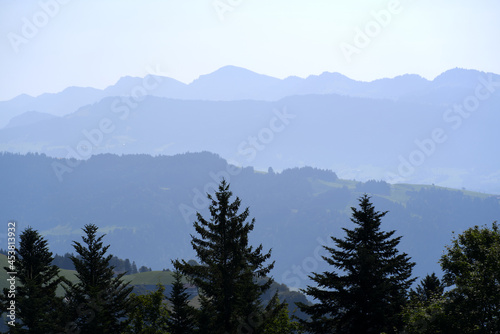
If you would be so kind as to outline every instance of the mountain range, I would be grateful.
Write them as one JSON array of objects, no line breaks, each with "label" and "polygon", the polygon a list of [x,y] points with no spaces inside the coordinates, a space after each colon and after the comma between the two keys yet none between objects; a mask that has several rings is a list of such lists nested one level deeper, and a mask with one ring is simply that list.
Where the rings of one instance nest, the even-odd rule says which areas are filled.
[{"label": "mountain range", "polygon": [[86,105],[95,103],[106,97],[115,96],[129,96],[144,89],[148,95],[175,99],[192,100],[228,101],[245,100],[276,101],[288,96],[314,94],[333,94],[367,98],[401,100],[432,100],[432,103],[441,102],[454,102],[462,97],[461,94],[475,88],[478,78],[486,74],[474,70],[454,69],[443,73],[431,81],[416,75],[404,75],[389,79],[381,79],[368,82],[356,81],[338,73],[325,72],[319,75],[312,75],[306,78],[292,77],[280,79],[260,74],[234,66],[226,66],[212,73],[201,76],[188,85],[171,78],[152,74],[145,77],[123,77],[117,83],[102,90],[88,87],[70,87],[58,93],[46,93],[36,97],[21,95],[7,101],[0,101],[0,127],[6,126],[11,119],[28,111],[35,111],[60,116],[72,113]]},{"label": "mountain range", "polygon": [[22,95],[0,104],[0,151],[21,153],[36,152],[55,157],[83,159],[99,153],[167,155],[206,151],[217,153],[234,164],[264,170],[271,166],[277,171],[298,166],[312,166],[335,171],[340,177],[360,180],[379,179],[391,182],[424,183],[500,194],[500,157],[492,153],[499,138],[500,75],[472,70],[453,69],[443,73],[431,81],[416,75],[407,75],[368,82],[355,81],[337,73],[325,73],[304,78],[294,77],[278,79],[233,66],[227,66],[186,84],[171,78],[155,75],[121,78],[117,83],[102,90],[91,88],[71,87],[57,94],[43,94],[37,97]]}]

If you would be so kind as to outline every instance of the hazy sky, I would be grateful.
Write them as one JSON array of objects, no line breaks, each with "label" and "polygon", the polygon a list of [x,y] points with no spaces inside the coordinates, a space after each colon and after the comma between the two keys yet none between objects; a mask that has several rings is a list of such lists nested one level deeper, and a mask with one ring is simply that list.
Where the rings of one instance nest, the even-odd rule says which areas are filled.
[{"label": "hazy sky", "polygon": [[155,1],[99,0],[42,0],[38,1],[0,0],[0,101],[25,93],[35,96],[45,92],[57,92],[69,86],[87,86],[103,88],[114,83],[123,75],[142,76],[153,73],[169,76],[186,83],[226,65],[234,65],[280,78],[295,75],[302,77],[327,71],[338,72],[358,80],[370,80],[413,72],[431,79],[447,69],[458,67],[500,73],[500,0],[467,1],[459,0],[414,0],[388,1],[366,0],[162,0]]}]

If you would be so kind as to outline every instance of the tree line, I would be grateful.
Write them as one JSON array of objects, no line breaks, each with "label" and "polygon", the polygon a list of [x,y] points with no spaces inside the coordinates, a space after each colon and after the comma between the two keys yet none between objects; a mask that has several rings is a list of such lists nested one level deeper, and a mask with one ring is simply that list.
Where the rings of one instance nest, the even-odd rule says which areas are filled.
[{"label": "tree line", "polygon": [[[117,257],[116,255],[111,258],[109,265],[113,266],[115,272],[119,273],[123,272],[127,275],[129,275],[151,271],[151,268],[143,265],[137,268],[135,261],[130,262],[128,258],[124,260]],[[75,268],[72,259],[73,254],[67,253],[61,256],[62,255],[54,254],[54,259],[52,263],[61,269],[75,270]],[[2,253],[1,249],[0,253]]]},{"label": "tree line", "polygon": [[[456,236],[439,261],[445,275],[440,280],[434,273],[427,276],[412,290],[416,278],[411,275],[414,264],[409,255],[397,249],[402,236],[395,237],[396,230],[386,232],[381,229],[382,219],[387,213],[376,211],[367,194],[359,198],[359,208],[352,208],[353,229],[343,228],[345,235],[332,237],[335,247],[324,247],[328,253],[322,258],[332,267],[331,271],[309,274],[313,284],[302,291],[313,299],[313,303],[297,303],[297,307],[308,316],[300,319],[289,315],[286,301],[280,301],[277,294],[264,304],[262,297],[269,289],[274,280],[269,275],[274,266],[270,250],[264,251],[262,244],[255,247],[249,243],[249,235],[254,228],[255,220],[249,218],[249,208],[240,211],[241,199],[233,197],[228,184],[223,179],[214,195],[208,195],[210,215],[208,219],[198,213],[194,225],[196,235],[191,235],[191,243],[199,261],[173,260],[175,280],[170,295],[164,298],[165,287],[159,284],[156,290],[144,295],[135,295],[127,282],[122,279],[126,272],[115,274],[111,256],[95,224],[84,225],[81,242],[73,241],[76,254],[69,257],[75,268],[78,281],[73,283],[61,276],[45,239],[30,226],[20,234],[15,256],[6,272],[16,271],[18,282],[14,300],[16,307],[14,326],[9,326],[9,333],[213,333],[227,334],[250,333],[497,333],[500,328],[500,230],[495,221],[491,226],[473,227]],[[185,281],[197,287],[199,305],[193,306],[186,291]],[[5,288],[0,297],[3,311],[13,302]],[[56,293],[59,287],[63,287],[64,293]]]}]

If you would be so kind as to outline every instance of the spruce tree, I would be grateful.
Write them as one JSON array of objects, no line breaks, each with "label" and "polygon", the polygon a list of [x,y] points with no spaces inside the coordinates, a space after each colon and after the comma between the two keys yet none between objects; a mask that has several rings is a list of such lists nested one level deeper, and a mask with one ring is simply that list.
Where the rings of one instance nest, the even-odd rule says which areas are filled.
[{"label": "spruce tree", "polygon": [[182,276],[179,271],[174,271],[174,282],[172,286],[172,290],[169,298],[166,298],[170,301],[171,307],[170,316],[167,321],[170,334],[189,334],[194,333],[195,324],[194,321],[194,309],[188,305],[188,300],[189,296],[182,282]]},{"label": "spruce tree", "polygon": [[308,286],[304,292],[319,302],[312,305],[299,304],[300,309],[310,316],[310,320],[301,322],[310,333],[393,333],[402,328],[401,310],[407,299],[408,290],[414,279],[410,278],[414,264],[406,254],[397,250],[401,237],[393,237],[395,231],[386,232],[380,231],[381,219],[388,212],[376,212],[368,196],[364,195],[359,199],[360,209],[352,208],[352,222],[358,226],[351,230],[344,228],[346,235],[343,239],[331,237],[337,248],[323,246],[331,255],[322,259],[335,268],[332,272],[314,273],[310,277],[318,286]]},{"label": "spruce tree", "polygon": [[200,265],[190,264],[184,261],[176,261],[174,264],[177,270],[188,277],[198,287],[201,305],[200,332],[234,334],[247,323],[251,323],[255,334],[263,324],[252,319],[264,319],[260,297],[271,285],[273,279],[267,279],[261,284],[257,283],[256,278],[265,278],[275,264],[264,265],[271,255],[270,251],[262,255],[262,244],[255,248],[249,246],[248,235],[254,228],[255,218],[248,222],[249,208],[245,209],[242,213],[238,214],[241,201],[238,197],[231,204],[230,200],[232,195],[227,182],[223,179],[214,197],[207,195],[211,203],[210,208],[211,220],[205,220],[199,212],[194,226],[199,237],[192,236],[191,243],[200,261]]},{"label": "spruce tree", "polygon": [[67,293],[69,316],[72,322],[68,324],[67,330],[83,334],[104,333],[119,333],[124,332],[128,324],[127,316],[133,306],[129,297],[132,289],[127,283],[122,282],[123,273],[115,276],[110,261],[113,255],[105,255],[110,245],[104,246],[102,240],[105,235],[97,236],[98,226],[89,223],[83,229],[85,234],[82,238],[84,244],[74,241],[73,246],[78,256],[71,257],[76,269],[78,282],[66,288]]},{"label": "spruce tree", "polygon": [[[62,305],[62,298],[56,296],[56,289],[63,279],[59,275],[59,268],[51,263],[54,258],[48,248],[48,242],[37,231],[28,226],[19,236],[20,241],[12,268],[5,267],[6,272],[17,272],[16,278],[18,286],[15,295],[16,317],[18,321],[15,327],[11,327],[11,332],[18,333],[34,333],[45,334],[56,333],[62,330],[61,321]],[[8,290],[4,289],[1,299],[3,303],[10,302],[8,295]]]}]

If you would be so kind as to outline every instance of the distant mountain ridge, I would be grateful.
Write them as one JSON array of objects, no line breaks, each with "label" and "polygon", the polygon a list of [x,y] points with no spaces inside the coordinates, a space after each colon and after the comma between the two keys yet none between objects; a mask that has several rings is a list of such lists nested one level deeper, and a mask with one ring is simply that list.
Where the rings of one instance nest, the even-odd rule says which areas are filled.
[{"label": "distant mountain ridge", "polygon": [[0,128],[6,126],[10,119],[30,110],[60,116],[69,114],[86,105],[95,103],[106,97],[115,96],[128,96],[138,93],[174,99],[193,100],[228,101],[245,100],[274,101],[293,95],[322,94],[334,94],[377,99],[421,99],[432,95],[434,90],[446,88],[460,90],[474,88],[477,83],[477,78],[484,72],[454,68],[443,73],[431,81],[414,74],[407,74],[388,79],[379,79],[369,82],[356,81],[338,73],[325,72],[319,75],[311,75],[304,79],[293,76],[282,79],[260,74],[234,66],[225,66],[209,74],[202,75],[188,85],[171,78],[153,75],[148,75],[144,78],[127,76],[120,79],[116,83],[102,90],[88,87],[69,87],[58,93],[48,93],[35,97],[21,95],[7,101],[0,101]]},{"label": "distant mountain ridge", "polygon": [[[173,154],[204,151],[215,152],[236,164],[244,166],[252,165],[261,170],[272,167],[279,171],[285,168],[307,165],[334,170],[344,177],[361,180],[380,179],[396,182],[422,183],[500,193],[499,167],[500,157],[491,152],[491,143],[500,142],[497,126],[500,122],[500,94],[494,95],[480,104],[475,112],[465,120],[449,107],[428,99],[415,101],[361,98],[329,94],[299,95],[284,98],[275,102],[250,100],[224,101],[181,100],[150,96],[145,97],[139,102],[123,97],[108,97],[68,115],[42,120],[23,120],[19,126],[0,129],[0,151],[25,153],[36,152],[62,158],[71,157],[84,160],[90,155],[103,153],[126,154]],[[437,143],[430,137],[435,129],[441,129],[445,142]],[[453,113],[445,120],[448,110]]]},{"label": "distant mountain ridge", "polygon": [[187,84],[169,78],[151,75],[141,78],[125,77],[103,90],[71,87],[58,94],[44,94],[35,98],[24,95],[0,104],[0,145],[0,151],[22,153],[37,152],[60,158],[73,157],[81,160],[98,153],[130,154],[143,153],[154,155],[206,151],[214,152],[242,166],[252,165],[262,170],[272,167],[277,170],[306,165],[334,170],[343,177],[361,180],[382,179],[391,182],[423,183],[495,193],[500,192],[500,157],[493,153],[492,143],[500,142],[497,126],[500,122],[500,76],[472,70],[456,69],[447,71],[430,81],[416,75],[406,75],[369,82],[357,82],[337,73],[325,73],[304,78],[292,77],[278,79],[233,66],[227,66]]}]

